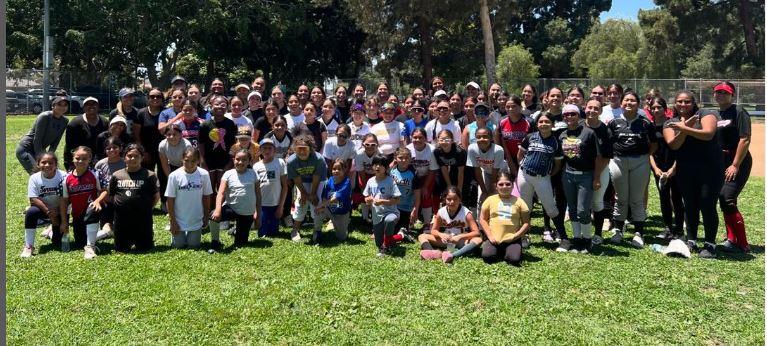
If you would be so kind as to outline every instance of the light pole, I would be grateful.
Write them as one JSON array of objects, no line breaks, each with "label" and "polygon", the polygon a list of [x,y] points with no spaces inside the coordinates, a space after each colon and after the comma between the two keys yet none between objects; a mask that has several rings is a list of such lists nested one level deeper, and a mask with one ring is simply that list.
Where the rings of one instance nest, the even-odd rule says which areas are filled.
[{"label": "light pole", "polygon": [[50,109],[49,99],[50,89],[49,91],[50,79],[50,69],[52,54],[52,40],[50,36],[49,13],[49,0],[44,0],[44,11],[43,22],[44,36],[43,59],[43,91],[42,100],[43,110]]}]

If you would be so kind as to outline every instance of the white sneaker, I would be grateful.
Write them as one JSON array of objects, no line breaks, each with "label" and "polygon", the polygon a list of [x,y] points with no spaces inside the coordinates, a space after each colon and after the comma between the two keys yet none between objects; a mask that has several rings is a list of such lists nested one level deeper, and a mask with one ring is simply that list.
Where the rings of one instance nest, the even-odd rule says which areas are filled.
[{"label": "white sneaker", "polygon": [[291,240],[294,242],[299,242],[301,241],[301,237],[299,232],[294,230],[294,231],[291,232]]},{"label": "white sneaker", "polygon": [[603,243],[603,239],[601,236],[595,235],[594,235],[591,241],[593,245],[600,245]]},{"label": "white sneaker", "polygon": [[33,256],[34,251],[34,247],[26,246],[25,246],[22,251],[20,257],[23,258],[29,258]]},{"label": "white sneaker", "polygon": [[529,248],[531,243],[530,239],[528,235],[524,235],[521,240],[521,246],[524,248]]},{"label": "white sneaker", "polygon": [[115,235],[112,229],[109,224],[105,224],[103,228],[97,232],[97,241],[99,241],[104,239],[111,238]]},{"label": "white sneaker", "polygon": [[94,246],[86,245],[84,248],[84,259],[88,260],[93,259],[96,257],[97,257],[96,252],[96,250]]},{"label": "white sneaker", "polygon": [[637,232],[632,239],[631,244],[635,247],[639,248],[643,248],[645,244],[643,240],[643,237]]},{"label": "white sneaker", "polygon": [[555,243],[555,241],[553,237],[552,236],[550,231],[544,231],[543,234],[543,241],[547,243]]},{"label": "white sneaker", "polygon": [[622,231],[619,229],[615,228],[614,230],[613,228],[613,234],[610,239],[612,243],[616,243],[617,244],[622,242],[623,240],[623,231]]}]

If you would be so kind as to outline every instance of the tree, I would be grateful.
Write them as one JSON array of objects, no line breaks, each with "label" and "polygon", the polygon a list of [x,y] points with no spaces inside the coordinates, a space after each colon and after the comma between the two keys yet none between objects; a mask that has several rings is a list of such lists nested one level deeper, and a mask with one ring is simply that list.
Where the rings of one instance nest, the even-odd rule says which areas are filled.
[{"label": "tree", "polygon": [[649,78],[676,78],[679,74],[679,66],[677,60],[677,56],[680,49],[678,42],[679,34],[679,28],[677,23],[673,16],[667,11],[662,9],[655,9],[651,10],[640,10],[638,16],[640,26],[646,43],[643,50],[640,55],[640,59],[645,62],[645,75]]},{"label": "tree", "polygon": [[593,78],[614,78],[621,79],[640,78],[644,76],[644,71],[640,63],[639,52],[643,49],[644,41],[639,25],[633,22],[624,20],[609,20],[602,24],[595,21],[588,35],[582,40],[578,49],[572,57],[572,67],[574,72]]},{"label": "tree", "polygon": [[480,0],[480,17],[483,36],[483,43],[485,48],[484,52],[487,82],[489,84],[495,83],[495,52],[492,29],[492,25],[490,20],[489,11],[487,0]]},{"label": "tree", "polygon": [[523,83],[531,81],[539,77],[540,67],[534,63],[534,59],[530,51],[520,44],[514,44],[503,48],[499,54],[497,60],[497,72],[498,82],[504,86],[508,91],[510,86],[517,86]]}]

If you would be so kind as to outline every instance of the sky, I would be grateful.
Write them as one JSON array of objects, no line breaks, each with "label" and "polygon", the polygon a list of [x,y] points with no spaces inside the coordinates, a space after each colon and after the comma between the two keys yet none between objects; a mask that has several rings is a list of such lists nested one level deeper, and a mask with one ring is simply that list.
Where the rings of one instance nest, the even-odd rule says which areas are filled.
[{"label": "sky", "polygon": [[611,10],[604,12],[600,15],[600,20],[603,22],[608,19],[625,19],[635,21],[637,21],[638,9],[651,9],[656,7],[652,0],[613,0]]}]

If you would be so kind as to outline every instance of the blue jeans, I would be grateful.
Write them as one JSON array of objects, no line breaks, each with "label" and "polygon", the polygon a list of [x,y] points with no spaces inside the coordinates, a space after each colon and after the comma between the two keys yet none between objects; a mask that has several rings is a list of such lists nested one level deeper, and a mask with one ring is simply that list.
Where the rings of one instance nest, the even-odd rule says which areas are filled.
[{"label": "blue jeans", "polygon": [[258,231],[258,237],[267,236],[274,236],[277,234],[279,226],[279,219],[275,218],[275,213],[278,207],[279,206],[262,206],[260,211],[261,215],[261,225]]},{"label": "blue jeans", "polygon": [[565,171],[562,176],[563,188],[566,197],[568,209],[568,213],[571,221],[583,224],[591,224],[591,209],[594,192],[593,187],[593,171]]}]

